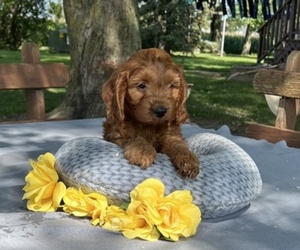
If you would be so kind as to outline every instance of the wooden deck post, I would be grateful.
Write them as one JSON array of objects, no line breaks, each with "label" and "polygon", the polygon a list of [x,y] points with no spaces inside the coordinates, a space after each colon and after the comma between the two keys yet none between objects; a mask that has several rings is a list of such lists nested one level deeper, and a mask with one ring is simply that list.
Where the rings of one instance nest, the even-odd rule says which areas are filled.
[{"label": "wooden deck post", "polygon": [[299,108],[300,92],[300,51],[293,51],[289,56],[286,64],[285,71],[275,70],[270,70],[262,69],[254,76],[254,88],[257,92],[261,93],[281,96],[279,103],[276,119],[274,127],[260,124],[252,124],[247,127],[246,131],[246,135],[251,138],[260,139],[265,139],[270,142],[274,143],[284,139],[288,146],[300,148],[300,132],[295,130],[296,120]]},{"label": "wooden deck post", "polygon": [[[26,89],[25,92],[26,107],[27,113],[26,115],[28,120],[37,120],[35,119],[41,120],[45,118],[45,108],[44,93],[42,89]],[[22,46],[21,56],[22,58],[22,63],[39,64],[40,62],[40,54],[38,46],[34,43],[24,43]]]},{"label": "wooden deck post", "polygon": [[[279,104],[276,118],[275,127],[282,129],[289,129],[294,130],[295,128],[296,123],[297,119],[296,120],[298,109],[299,99],[285,97],[281,97]],[[300,73],[300,55],[298,51],[294,51],[288,56],[285,68],[285,72],[291,72]],[[300,85],[299,88],[300,90]]]}]

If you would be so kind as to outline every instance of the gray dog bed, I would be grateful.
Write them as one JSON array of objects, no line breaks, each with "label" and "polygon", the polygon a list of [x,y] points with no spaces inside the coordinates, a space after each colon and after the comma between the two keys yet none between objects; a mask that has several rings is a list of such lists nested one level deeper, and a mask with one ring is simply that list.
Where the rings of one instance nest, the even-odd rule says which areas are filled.
[{"label": "gray dog bed", "polygon": [[130,193],[136,185],[148,178],[156,178],[161,180],[165,185],[167,195],[175,190],[187,189],[191,191],[194,199],[194,203],[200,207],[203,219],[224,219],[224,217],[232,217],[245,210],[261,191],[262,185],[261,177],[256,165],[249,155],[237,145],[231,141],[219,135],[207,133],[193,135],[185,141],[190,149],[199,157],[201,164],[200,174],[194,179],[184,179],[178,174],[167,156],[163,154],[158,154],[156,162],[147,169],[142,171],[138,166],[129,164],[127,160],[123,157],[122,148],[116,145],[96,137],[85,137],[72,140],[64,144],[56,153],[56,168],[60,177],[66,185],[81,188],[86,192],[97,192],[106,196],[111,204],[119,204],[130,200]]}]

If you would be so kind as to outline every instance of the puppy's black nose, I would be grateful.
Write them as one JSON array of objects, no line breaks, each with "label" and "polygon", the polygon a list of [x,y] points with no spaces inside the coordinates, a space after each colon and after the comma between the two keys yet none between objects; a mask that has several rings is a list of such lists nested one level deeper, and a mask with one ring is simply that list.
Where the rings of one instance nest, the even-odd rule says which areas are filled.
[{"label": "puppy's black nose", "polygon": [[161,117],[165,116],[166,112],[167,114],[167,109],[165,107],[159,106],[161,107],[158,107],[154,109],[154,113],[157,117],[161,118]]}]

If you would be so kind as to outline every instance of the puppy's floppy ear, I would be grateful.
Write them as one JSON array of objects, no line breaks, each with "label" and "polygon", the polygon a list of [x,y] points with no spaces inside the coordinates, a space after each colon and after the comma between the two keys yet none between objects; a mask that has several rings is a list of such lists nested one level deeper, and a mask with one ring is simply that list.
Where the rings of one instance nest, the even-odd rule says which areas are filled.
[{"label": "puppy's floppy ear", "polygon": [[180,73],[179,74],[180,79],[179,92],[177,103],[177,107],[176,122],[179,125],[184,123],[188,118],[188,114],[186,110],[186,104],[185,104],[187,97],[187,93],[188,87],[182,71],[178,66],[177,66]]},{"label": "puppy's floppy ear", "polygon": [[127,72],[121,72],[116,71],[112,75],[109,80],[104,83],[102,87],[102,99],[104,103],[106,106],[106,115],[108,119],[123,121],[124,119],[124,110],[125,100],[127,85]]}]

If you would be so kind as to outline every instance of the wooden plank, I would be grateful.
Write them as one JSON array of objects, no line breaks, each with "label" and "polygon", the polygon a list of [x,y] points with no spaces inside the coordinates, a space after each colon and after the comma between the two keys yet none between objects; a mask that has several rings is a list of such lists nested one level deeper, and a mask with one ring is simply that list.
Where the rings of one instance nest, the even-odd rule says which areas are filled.
[{"label": "wooden plank", "polygon": [[291,52],[287,59],[285,70],[285,71],[292,72],[300,72],[300,51],[297,51],[295,50]]},{"label": "wooden plank", "polygon": [[276,118],[275,127],[282,129],[295,129],[296,121],[297,121],[296,116],[297,118],[298,105],[296,105],[296,99],[292,98],[281,98],[279,102],[278,111],[277,109],[277,114]]},{"label": "wooden plank", "polygon": [[[44,118],[45,116],[45,107],[44,94],[43,90],[39,89],[26,89],[25,91],[24,89],[26,104],[26,111],[27,109],[26,115],[28,120],[40,120]],[[40,53],[37,44],[30,42],[26,43],[23,43],[22,48],[21,55],[22,59],[22,63],[33,64],[31,65],[36,64],[36,65],[40,63]]]},{"label": "wooden plank", "polygon": [[45,119],[45,107],[44,94],[43,90],[25,90],[26,110],[27,110],[26,117],[29,120],[41,120]]},{"label": "wooden plank", "polygon": [[291,72],[268,69],[260,69],[254,77],[254,81],[253,86],[256,91],[260,93],[275,95],[294,98],[300,99],[300,73]]},{"label": "wooden plank", "polygon": [[[280,99],[276,118],[275,127],[282,129],[295,129],[295,127],[297,120],[298,109],[299,99],[297,99],[284,97]],[[292,72],[299,73],[300,71],[300,51],[292,51],[288,57],[287,60],[285,68],[285,72]],[[298,82],[298,89],[300,89],[300,86]]]},{"label": "wooden plank", "polygon": [[22,63],[39,64],[40,62],[40,53],[38,45],[32,42],[26,42],[22,44],[22,48],[21,53],[22,61],[21,61]]},{"label": "wooden plank", "polygon": [[285,140],[288,146],[293,147],[300,148],[300,132],[292,130],[285,129],[281,129],[274,127],[265,125],[257,124],[252,124],[247,127],[246,132],[246,136],[250,138],[257,139],[264,139],[271,143],[276,143],[280,141]]},{"label": "wooden plank", "polygon": [[56,87],[65,87],[69,80],[69,74],[68,69],[63,63],[37,64],[22,63],[18,64],[6,64],[0,65],[0,89],[38,89]]}]

